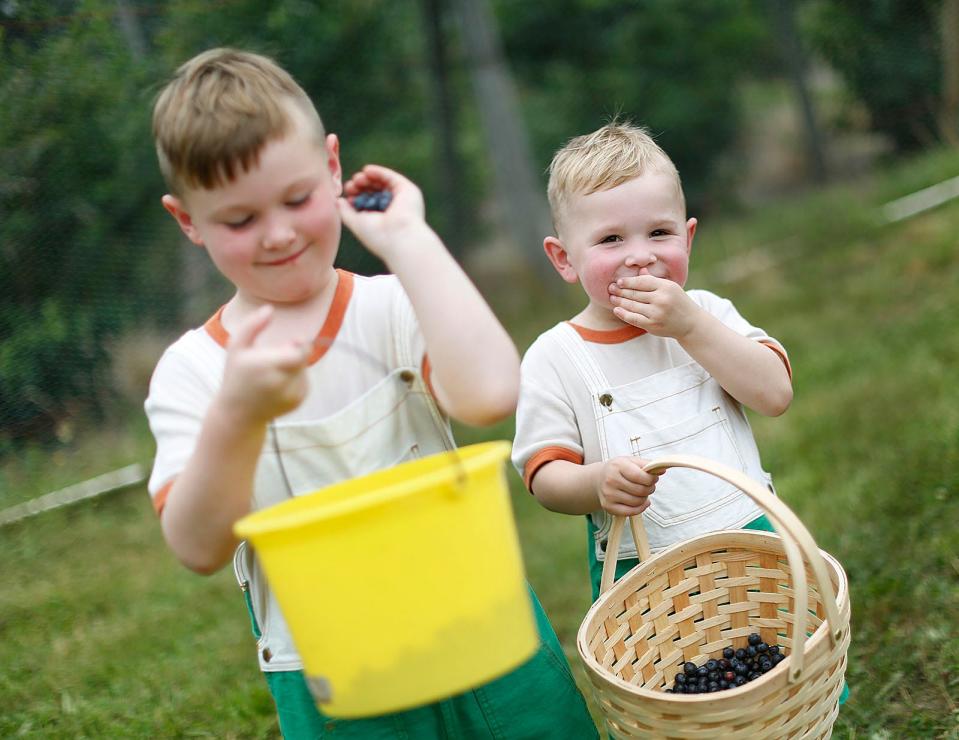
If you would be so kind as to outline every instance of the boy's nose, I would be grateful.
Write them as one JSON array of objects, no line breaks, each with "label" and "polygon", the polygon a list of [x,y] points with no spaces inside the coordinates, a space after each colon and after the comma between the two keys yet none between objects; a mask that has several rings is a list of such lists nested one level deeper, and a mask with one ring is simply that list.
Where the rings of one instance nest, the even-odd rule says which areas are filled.
[{"label": "boy's nose", "polygon": [[263,237],[263,246],[267,249],[281,249],[289,246],[295,239],[295,231],[289,224],[280,222],[270,224]]},{"label": "boy's nose", "polygon": [[640,248],[630,252],[625,261],[626,267],[639,267],[641,270],[649,267],[657,261],[656,255],[650,250],[644,248]]}]

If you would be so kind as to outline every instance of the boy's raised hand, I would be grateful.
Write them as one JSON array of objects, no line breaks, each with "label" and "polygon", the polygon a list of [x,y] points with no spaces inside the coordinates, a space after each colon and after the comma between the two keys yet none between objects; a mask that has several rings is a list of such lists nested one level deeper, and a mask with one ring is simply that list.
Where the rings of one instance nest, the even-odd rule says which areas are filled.
[{"label": "boy's raised hand", "polygon": [[227,348],[227,355],[220,395],[220,401],[240,423],[263,424],[296,408],[305,398],[308,388],[308,382],[305,370],[312,349],[308,343],[290,343],[279,346],[265,346],[257,343],[257,338],[272,320],[273,306],[263,306],[245,318],[231,335]]},{"label": "boy's raised hand", "polygon": [[647,472],[643,467],[643,460],[628,455],[609,459],[603,463],[597,483],[597,492],[601,506],[608,513],[619,516],[631,516],[638,515],[650,505],[648,498],[654,491],[659,476]]},{"label": "boy's raised hand", "polygon": [[[370,251],[387,263],[394,252],[402,248],[403,241],[408,237],[414,237],[426,227],[424,202],[421,191],[413,182],[393,170],[379,165],[368,164],[350,178],[344,185],[343,197],[338,199],[339,211],[343,222]],[[369,210],[357,210],[352,202],[359,194],[383,190],[389,191],[392,197],[385,211]]]},{"label": "boy's raised hand", "polygon": [[688,296],[682,286],[671,280],[646,274],[618,279],[609,285],[610,301],[613,307],[613,313],[621,320],[657,336],[681,339],[693,329],[701,310]]}]

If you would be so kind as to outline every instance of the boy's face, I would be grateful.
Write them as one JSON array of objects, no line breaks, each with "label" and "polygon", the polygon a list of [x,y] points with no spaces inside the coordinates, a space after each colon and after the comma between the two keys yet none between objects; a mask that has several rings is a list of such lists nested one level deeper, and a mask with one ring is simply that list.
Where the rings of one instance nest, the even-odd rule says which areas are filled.
[{"label": "boy's face", "polygon": [[206,249],[219,271],[236,286],[238,297],[254,306],[263,303],[296,303],[315,297],[329,283],[341,233],[341,224],[336,205],[342,187],[337,138],[331,133],[324,142],[319,141],[313,126],[300,111],[291,105],[294,126],[286,137],[267,143],[261,151],[258,163],[232,181],[211,189],[190,189],[180,198],[170,195],[163,196],[163,206],[173,215],[188,238]]},{"label": "boy's face", "polygon": [[568,283],[581,283],[590,300],[591,307],[612,313],[608,286],[619,278],[648,274],[684,285],[687,279],[689,256],[696,225],[696,219],[687,220],[675,177],[668,174],[649,172],[612,188],[571,198],[559,224],[559,236],[545,238],[544,247],[555,268]]}]

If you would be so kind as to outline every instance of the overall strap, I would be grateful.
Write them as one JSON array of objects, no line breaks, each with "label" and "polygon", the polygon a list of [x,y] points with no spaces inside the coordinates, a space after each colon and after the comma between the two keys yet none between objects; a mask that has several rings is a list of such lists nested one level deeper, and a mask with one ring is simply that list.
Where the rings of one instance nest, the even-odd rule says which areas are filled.
[{"label": "overall strap", "polygon": [[591,395],[595,397],[610,385],[604,373],[587,347],[585,341],[573,327],[567,322],[563,322],[555,327],[553,335],[557,340],[582,378]]}]

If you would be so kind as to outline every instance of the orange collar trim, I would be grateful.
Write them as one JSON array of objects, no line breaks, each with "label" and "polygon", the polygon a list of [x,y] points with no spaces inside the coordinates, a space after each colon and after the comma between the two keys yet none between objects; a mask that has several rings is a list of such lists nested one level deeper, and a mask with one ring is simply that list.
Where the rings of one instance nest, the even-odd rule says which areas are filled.
[{"label": "orange collar trim", "polygon": [[646,334],[646,330],[629,325],[623,327],[618,329],[608,330],[601,330],[591,329],[575,324],[572,322],[567,322],[581,337],[584,341],[601,344],[616,344],[624,342]]},{"label": "orange collar trim", "polygon": [[[354,274],[345,270],[337,268],[338,282],[327,316],[322,327],[314,340],[313,350],[309,361],[311,365],[319,360],[328,350],[332,344],[341,326],[352,295],[354,284]],[[204,325],[205,330],[215,342],[225,349],[229,339],[229,333],[222,324],[222,315],[225,305],[219,308],[215,314],[208,319]]]}]

